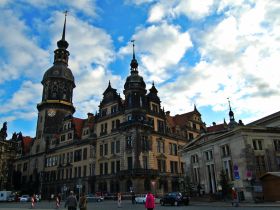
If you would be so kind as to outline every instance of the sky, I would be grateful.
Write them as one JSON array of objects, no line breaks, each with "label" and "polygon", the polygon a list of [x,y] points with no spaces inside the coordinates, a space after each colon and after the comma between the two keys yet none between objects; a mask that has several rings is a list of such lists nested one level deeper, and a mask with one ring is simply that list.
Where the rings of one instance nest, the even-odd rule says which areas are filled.
[{"label": "sky", "polygon": [[66,32],[66,39],[69,44],[69,67],[74,74],[76,87],[74,91],[73,102],[76,108],[75,117],[86,119],[88,112],[95,113],[110,79],[112,85],[122,97],[126,77],[130,74],[130,63],[132,56],[131,40],[135,40],[135,50],[139,73],[145,79],[147,91],[154,82],[165,111],[170,111],[172,116],[192,111],[195,105],[202,115],[202,119],[208,127],[212,122],[221,123],[225,120],[229,122],[228,111],[229,113],[228,98],[237,121],[241,119],[247,123],[273,113],[279,111],[280,91],[280,0],[131,0],[78,0],[74,1],[64,0],[51,1],[47,0],[0,0],[0,127],[6,120],[8,124],[8,139],[15,132],[22,132],[24,136],[35,136],[37,117],[38,112],[36,107],[41,101],[43,87],[41,81],[46,70],[52,66],[56,42],[61,39],[64,17],[63,11],[68,10]]}]

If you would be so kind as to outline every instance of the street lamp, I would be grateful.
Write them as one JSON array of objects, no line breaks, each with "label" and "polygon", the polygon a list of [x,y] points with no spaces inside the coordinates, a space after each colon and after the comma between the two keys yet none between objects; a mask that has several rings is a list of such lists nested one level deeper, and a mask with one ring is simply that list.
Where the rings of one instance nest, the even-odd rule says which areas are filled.
[{"label": "street lamp", "polygon": [[155,187],[156,181],[154,180],[152,181],[151,182],[154,193],[155,196],[155,190],[156,192]]}]

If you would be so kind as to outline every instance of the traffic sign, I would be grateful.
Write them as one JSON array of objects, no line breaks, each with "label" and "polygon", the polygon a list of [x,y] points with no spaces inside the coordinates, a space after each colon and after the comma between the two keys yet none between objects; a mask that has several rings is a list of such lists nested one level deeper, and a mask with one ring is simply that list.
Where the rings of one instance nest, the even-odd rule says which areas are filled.
[{"label": "traffic sign", "polygon": [[76,185],[76,188],[82,188],[82,185]]}]

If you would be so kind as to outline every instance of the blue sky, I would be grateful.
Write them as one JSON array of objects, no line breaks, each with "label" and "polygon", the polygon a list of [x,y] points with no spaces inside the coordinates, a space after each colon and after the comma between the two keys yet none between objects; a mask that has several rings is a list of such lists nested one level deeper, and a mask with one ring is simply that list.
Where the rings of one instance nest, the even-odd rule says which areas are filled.
[{"label": "blue sky", "polygon": [[76,110],[75,117],[86,118],[88,112],[95,113],[108,82],[122,94],[124,82],[128,74],[132,50],[130,40],[135,39],[136,51],[140,75],[144,77],[148,90],[154,80],[165,110],[171,111],[171,115],[192,111],[195,103],[202,116],[203,121],[208,125],[223,122],[224,118],[228,121],[228,105],[227,98],[229,97],[237,120],[241,119],[246,123],[275,112],[279,110],[280,90],[279,69],[280,45],[280,2],[276,0],[137,0],[79,0],[75,1],[59,0],[55,1],[43,0],[0,0],[0,73],[0,127],[4,121],[8,121],[8,133],[10,138],[12,133],[22,131],[24,135],[35,136],[37,116],[36,104],[41,101],[42,87],[41,82],[44,72],[53,64],[53,52],[56,48],[56,43],[61,37],[64,18],[63,10],[68,10],[66,34],[70,53],[69,66],[75,77],[76,86],[73,99]]}]

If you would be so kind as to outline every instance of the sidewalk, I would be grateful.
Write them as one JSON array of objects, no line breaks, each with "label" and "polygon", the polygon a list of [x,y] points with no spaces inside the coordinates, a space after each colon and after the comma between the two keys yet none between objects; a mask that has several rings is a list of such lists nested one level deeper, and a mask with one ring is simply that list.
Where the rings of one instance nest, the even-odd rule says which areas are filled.
[{"label": "sidewalk", "polygon": [[[232,205],[231,201],[224,201],[226,202],[220,201],[194,201],[190,200],[190,205],[197,206],[218,206],[227,207],[231,207]],[[239,203],[239,206],[248,207],[279,207],[280,209],[280,202],[266,202],[258,203],[242,201],[242,202]]]}]

